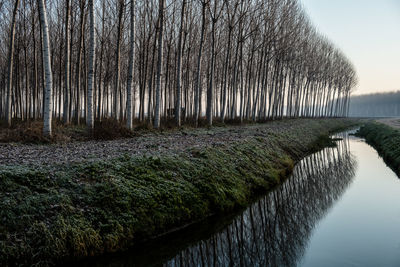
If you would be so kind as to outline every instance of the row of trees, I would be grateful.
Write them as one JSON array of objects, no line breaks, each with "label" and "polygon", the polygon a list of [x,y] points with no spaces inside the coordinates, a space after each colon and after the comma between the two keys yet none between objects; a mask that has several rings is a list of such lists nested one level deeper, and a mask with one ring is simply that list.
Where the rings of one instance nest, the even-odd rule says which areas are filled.
[{"label": "row of trees", "polygon": [[370,94],[360,95],[351,97],[350,103],[349,116],[358,117],[400,117],[400,91],[396,91],[392,92]]},{"label": "row of trees", "polygon": [[297,0],[160,0],[156,1],[124,0],[76,0],[54,1],[36,0],[0,0],[0,93],[0,116],[10,125],[14,117],[23,120],[44,118],[45,133],[51,136],[51,118],[57,118],[65,123],[81,123],[83,117],[89,128],[93,128],[94,121],[109,117],[125,123],[131,129],[135,120],[152,122],[155,128],[160,127],[161,120],[175,119],[177,126],[189,119],[197,126],[200,117],[205,115],[209,126],[216,119],[223,121],[231,119],[259,121],[287,117],[345,116],[348,111],[350,93],[356,82],[356,75],[353,67],[346,57],[313,27]]}]

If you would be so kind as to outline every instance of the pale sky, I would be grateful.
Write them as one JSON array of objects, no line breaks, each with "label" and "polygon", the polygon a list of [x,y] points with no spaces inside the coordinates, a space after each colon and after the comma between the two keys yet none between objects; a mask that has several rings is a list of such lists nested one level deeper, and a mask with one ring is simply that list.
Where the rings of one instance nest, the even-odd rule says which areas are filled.
[{"label": "pale sky", "polygon": [[400,0],[300,0],[313,23],[321,33],[328,37],[334,44],[342,50],[355,66],[359,81],[354,94],[363,94],[367,93],[400,90]]}]

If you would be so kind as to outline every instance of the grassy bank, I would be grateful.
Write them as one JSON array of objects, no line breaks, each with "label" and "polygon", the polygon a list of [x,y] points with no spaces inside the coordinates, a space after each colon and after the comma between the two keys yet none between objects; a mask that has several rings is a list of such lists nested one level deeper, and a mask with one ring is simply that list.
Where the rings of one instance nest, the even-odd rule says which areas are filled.
[{"label": "grassy bank", "polygon": [[346,128],[356,123],[352,120],[331,119],[327,120],[307,120],[280,122],[271,122],[271,124],[281,124],[282,131],[270,131],[267,123],[252,127],[247,137],[228,145],[223,143],[212,143],[204,147],[189,147],[177,154],[162,154],[158,156],[140,156],[123,155],[114,159],[68,165],[39,167],[15,166],[0,166],[0,263],[4,265],[40,263],[50,265],[66,259],[77,258],[125,249],[135,243],[213,214],[230,211],[236,207],[247,205],[255,195],[265,192],[280,183],[292,170],[294,163],[306,155],[329,144],[328,133]]},{"label": "grassy bank", "polygon": [[375,122],[369,122],[362,126],[357,133],[357,135],[365,138],[367,143],[373,146],[383,158],[388,165],[399,175],[400,173],[400,131],[390,126]]}]

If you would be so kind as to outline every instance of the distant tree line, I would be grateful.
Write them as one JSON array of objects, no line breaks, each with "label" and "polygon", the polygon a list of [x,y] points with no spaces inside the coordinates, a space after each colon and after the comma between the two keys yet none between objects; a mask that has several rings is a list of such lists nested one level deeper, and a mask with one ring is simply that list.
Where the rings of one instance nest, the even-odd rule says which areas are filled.
[{"label": "distant tree line", "polygon": [[356,74],[352,65],[343,53],[317,32],[297,0],[159,0],[155,1],[131,0],[0,0],[0,117],[11,126],[13,119],[24,120],[43,119],[45,135],[51,135],[51,119],[57,119],[67,124],[86,123],[89,128],[93,128],[94,121],[109,117],[124,123],[131,129],[134,121],[149,122],[157,129],[162,122],[174,119],[177,126],[186,120],[198,126],[199,118],[205,115],[208,125],[212,125],[213,120],[261,121],[286,117],[310,117],[347,116],[350,93],[356,82]]},{"label": "distant tree line", "polygon": [[362,95],[352,96],[350,102],[349,115],[353,117],[396,117],[400,116],[400,91],[394,91],[396,92],[379,93]]}]

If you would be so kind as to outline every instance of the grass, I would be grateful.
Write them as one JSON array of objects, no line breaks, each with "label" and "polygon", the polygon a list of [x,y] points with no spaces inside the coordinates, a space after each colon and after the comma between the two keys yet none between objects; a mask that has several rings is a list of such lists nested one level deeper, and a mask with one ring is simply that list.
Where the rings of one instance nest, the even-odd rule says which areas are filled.
[{"label": "grass", "polygon": [[383,158],[385,161],[393,170],[397,175],[400,175],[400,132],[399,130],[381,123],[373,122],[368,122],[360,128],[356,135],[365,138],[367,143],[374,147]]},{"label": "grass", "polygon": [[0,262],[4,265],[52,265],[64,260],[69,260],[123,250],[137,243],[175,228],[204,218],[212,214],[227,212],[246,205],[256,196],[269,190],[283,181],[293,169],[294,163],[306,155],[332,143],[327,137],[330,132],[340,130],[353,125],[355,121],[341,120],[310,121],[279,134],[265,133],[252,138],[247,138],[228,146],[224,144],[202,148],[190,148],[177,155],[165,155],[158,157],[124,155],[116,159],[48,168],[27,167],[20,166],[0,167]]}]

